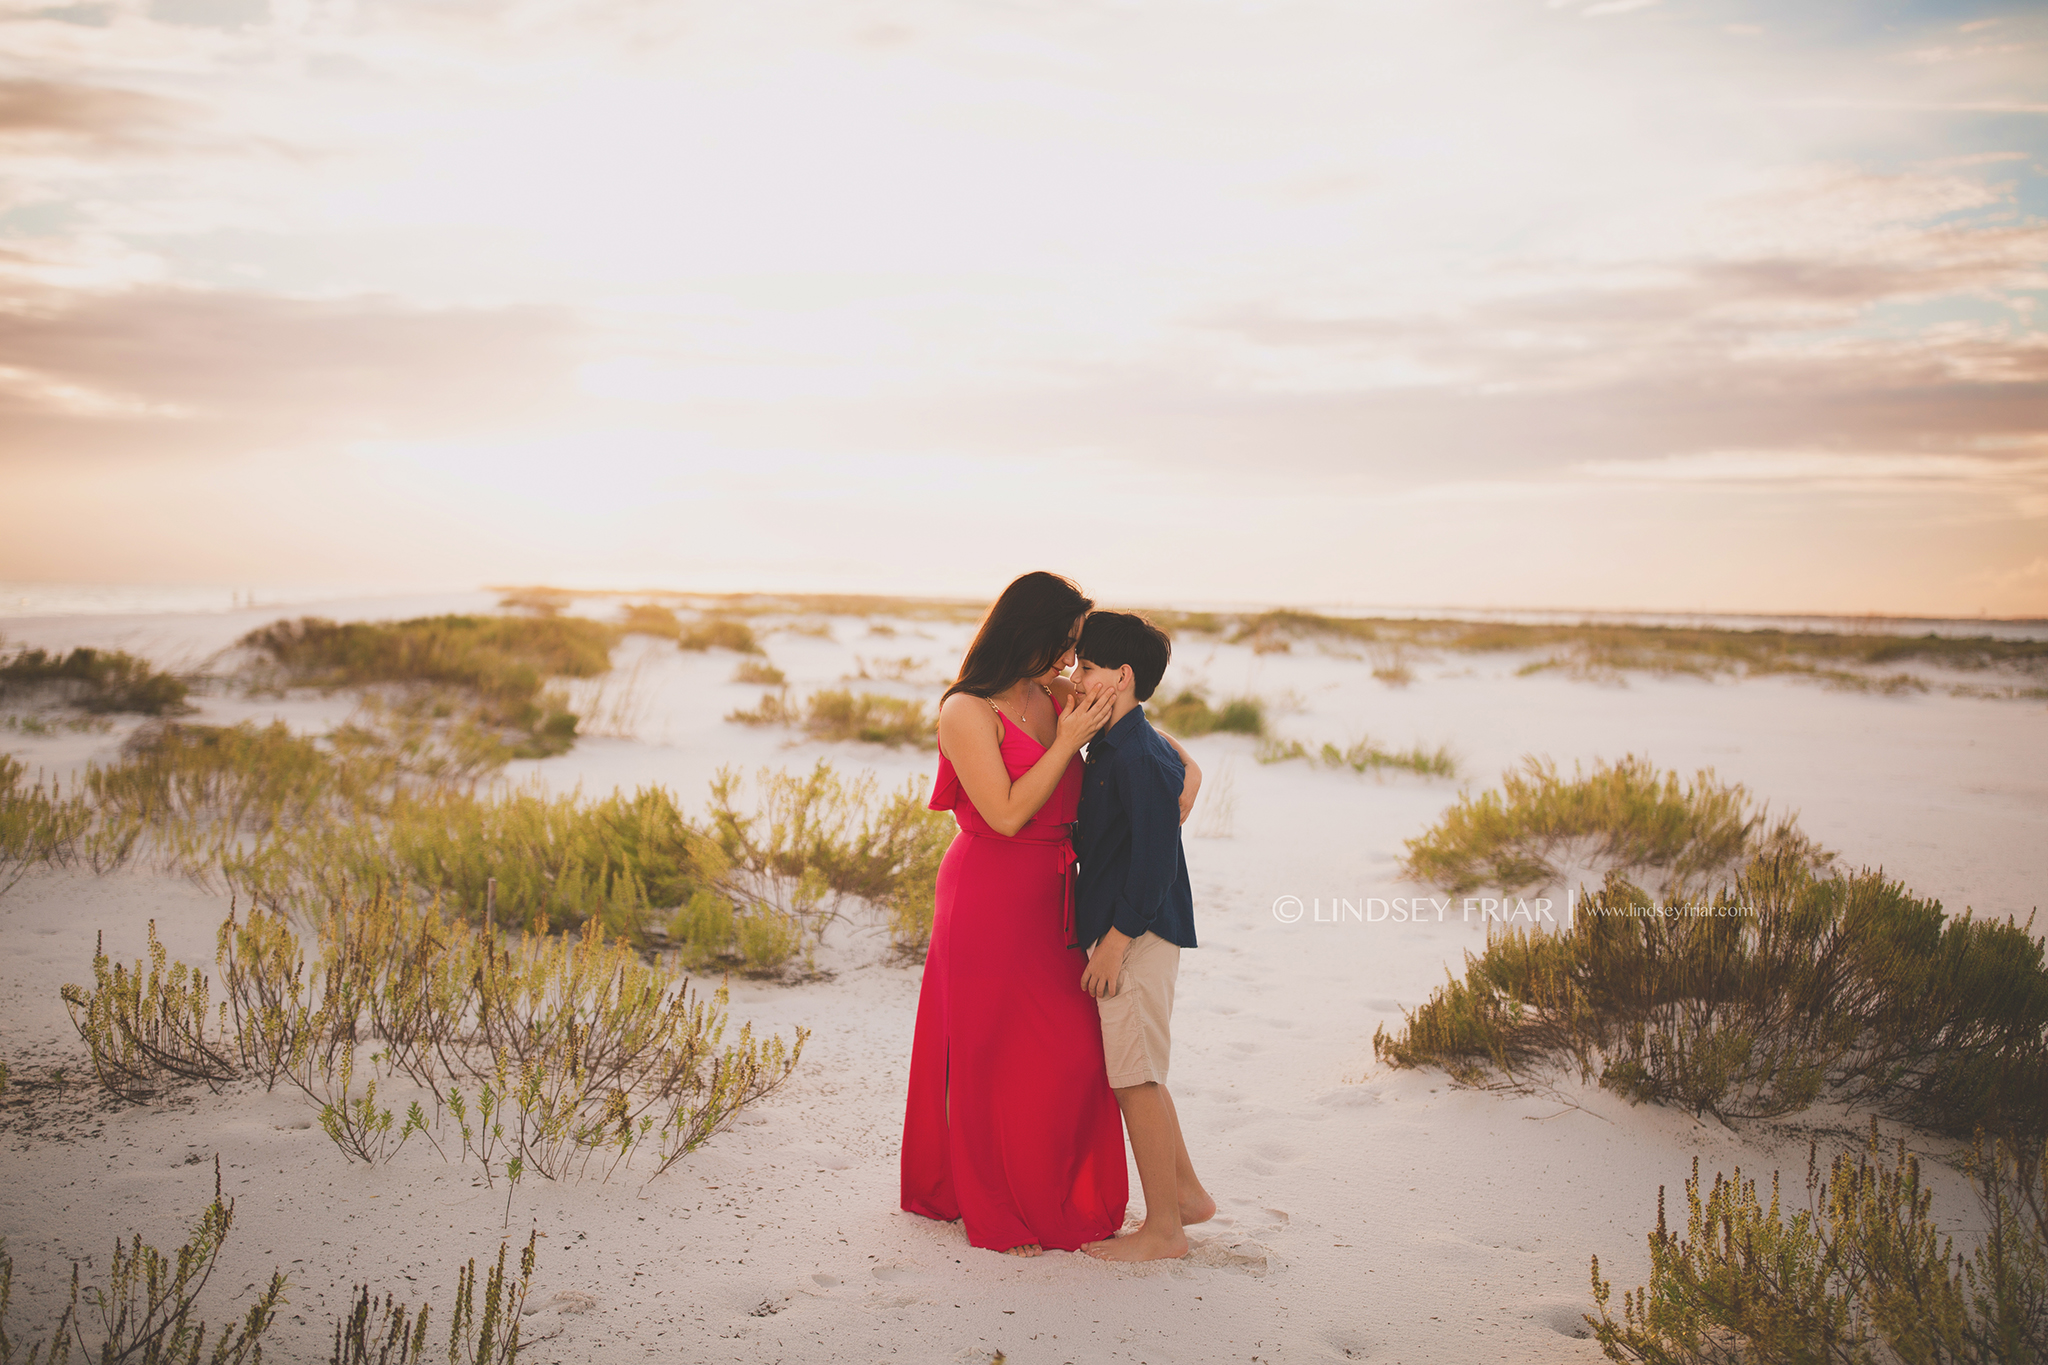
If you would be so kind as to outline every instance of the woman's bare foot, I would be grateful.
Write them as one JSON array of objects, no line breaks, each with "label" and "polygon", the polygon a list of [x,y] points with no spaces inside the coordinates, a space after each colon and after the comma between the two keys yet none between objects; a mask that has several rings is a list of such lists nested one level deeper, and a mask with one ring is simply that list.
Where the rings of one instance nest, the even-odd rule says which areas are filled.
[{"label": "woman's bare foot", "polygon": [[1132,1233],[1086,1244],[1082,1249],[1089,1255],[1108,1261],[1133,1262],[1157,1259],[1177,1259],[1188,1254],[1189,1245],[1183,1232],[1170,1235],[1142,1227]]},{"label": "woman's bare foot", "polygon": [[1215,1201],[1206,1191],[1198,1189],[1193,1196],[1183,1196],[1180,1201],[1180,1221],[1183,1227],[1199,1224],[1207,1221],[1215,1215],[1217,1208]]},{"label": "woman's bare foot", "polygon": [[1035,1257],[1043,1254],[1043,1247],[1039,1244],[1021,1244],[1008,1249],[1005,1254],[1024,1257]]}]

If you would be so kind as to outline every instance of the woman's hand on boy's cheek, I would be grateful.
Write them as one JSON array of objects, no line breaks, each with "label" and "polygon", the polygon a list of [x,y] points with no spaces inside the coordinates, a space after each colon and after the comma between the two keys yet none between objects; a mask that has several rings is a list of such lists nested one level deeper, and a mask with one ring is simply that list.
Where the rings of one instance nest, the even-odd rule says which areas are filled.
[{"label": "woman's hand on boy's cheek", "polygon": [[1112,928],[1097,945],[1091,954],[1081,982],[1083,989],[1099,1000],[1114,997],[1126,947],[1131,940]]}]

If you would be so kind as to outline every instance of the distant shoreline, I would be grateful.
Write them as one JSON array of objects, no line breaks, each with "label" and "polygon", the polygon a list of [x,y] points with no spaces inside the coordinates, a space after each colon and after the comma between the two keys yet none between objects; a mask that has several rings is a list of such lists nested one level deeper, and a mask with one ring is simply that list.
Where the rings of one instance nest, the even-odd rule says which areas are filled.
[{"label": "distant shoreline", "polygon": [[[1346,602],[1190,601],[1139,603],[1184,612],[1250,613],[1286,609],[1354,619],[1437,620],[1535,625],[1591,624],[1744,630],[1768,629],[1849,634],[1933,635],[1952,638],[1980,636],[2006,640],[2048,640],[2048,617],[1989,617],[1891,615],[1876,613],[1792,613],[1634,610],[1554,607],[1491,608],[1448,605],[1421,606]],[[437,586],[410,588],[297,585],[241,587],[212,585],[42,584],[0,582],[0,627],[7,621],[67,616],[102,616],[210,614],[257,610],[317,613],[323,603],[405,602],[453,594],[505,592],[507,585]],[[685,599],[706,604],[811,600],[828,597],[883,603],[959,606],[964,599],[953,597],[912,597],[899,594],[782,592],[712,593],[670,588],[622,588],[618,589],[553,589],[567,596],[618,599]]]}]

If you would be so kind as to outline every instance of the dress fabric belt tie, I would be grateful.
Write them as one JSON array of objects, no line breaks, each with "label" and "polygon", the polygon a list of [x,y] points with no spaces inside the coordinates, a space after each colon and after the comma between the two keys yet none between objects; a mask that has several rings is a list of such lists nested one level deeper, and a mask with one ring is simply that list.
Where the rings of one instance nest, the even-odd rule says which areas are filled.
[{"label": "dress fabric belt tie", "polygon": [[973,837],[992,840],[1007,845],[1033,845],[1051,850],[1059,857],[1062,884],[1063,932],[1067,947],[1079,946],[1075,941],[1075,875],[1076,857],[1072,839],[1074,828],[1073,824],[1049,825],[1030,823],[1012,837],[992,831],[978,831],[962,827],[961,833]]}]

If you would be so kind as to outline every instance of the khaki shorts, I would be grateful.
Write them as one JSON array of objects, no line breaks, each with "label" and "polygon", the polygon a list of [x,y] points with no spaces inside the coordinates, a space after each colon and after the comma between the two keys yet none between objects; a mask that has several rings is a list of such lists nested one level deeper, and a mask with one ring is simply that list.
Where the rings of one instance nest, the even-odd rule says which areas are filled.
[{"label": "khaki shorts", "polygon": [[1098,1000],[1108,1081],[1112,1089],[1166,1081],[1170,1049],[1170,1019],[1181,947],[1149,931],[1127,945],[1115,995]]}]

